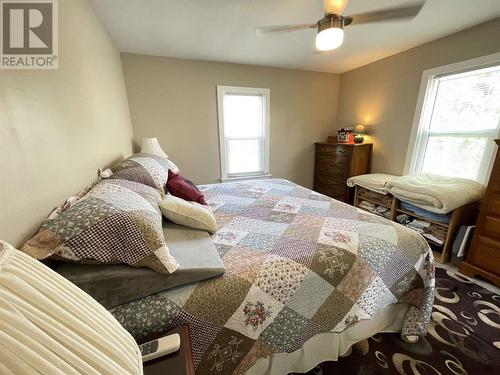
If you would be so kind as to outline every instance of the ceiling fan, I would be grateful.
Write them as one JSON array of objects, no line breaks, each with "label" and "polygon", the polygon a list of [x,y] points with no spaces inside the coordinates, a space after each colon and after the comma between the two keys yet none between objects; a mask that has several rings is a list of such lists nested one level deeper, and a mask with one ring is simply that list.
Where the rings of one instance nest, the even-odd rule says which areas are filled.
[{"label": "ceiling fan", "polygon": [[321,51],[333,50],[343,44],[344,33],[343,28],[350,25],[355,25],[380,22],[397,21],[411,19],[417,16],[425,3],[425,0],[415,3],[407,4],[402,7],[396,7],[383,9],[376,11],[346,16],[342,13],[350,0],[324,0],[324,4],[325,16],[321,19],[314,23],[291,25],[256,27],[255,30],[258,35],[296,31],[306,29],[317,29],[316,42],[316,48]]}]

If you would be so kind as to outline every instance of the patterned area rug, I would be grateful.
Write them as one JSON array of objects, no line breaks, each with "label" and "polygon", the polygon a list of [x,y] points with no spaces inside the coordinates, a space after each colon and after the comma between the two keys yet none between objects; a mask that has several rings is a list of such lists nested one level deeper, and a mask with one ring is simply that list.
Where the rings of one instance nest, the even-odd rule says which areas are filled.
[{"label": "patterned area rug", "polygon": [[309,372],[308,375],[345,374],[367,375],[382,374],[482,374],[500,374],[500,296],[450,271],[436,267],[436,296],[434,304],[431,324],[427,336],[415,344],[408,344],[399,338],[399,334],[379,334],[357,344],[352,349],[352,353],[336,362],[326,362]]}]

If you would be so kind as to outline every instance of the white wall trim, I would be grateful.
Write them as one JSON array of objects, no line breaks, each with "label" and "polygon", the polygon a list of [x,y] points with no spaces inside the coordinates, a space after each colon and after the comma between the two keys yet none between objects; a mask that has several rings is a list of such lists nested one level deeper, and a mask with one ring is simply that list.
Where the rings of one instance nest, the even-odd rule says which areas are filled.
[{"label": "white wall trim", "polygon": [[[419,162],[413,155],[422,155],[420,149],[426,146],[417,140],[422,140],[422,135],[423,127],[431,113],[425,113],[424,109],[431,107],[427,105],[429,101],[435,98],[435,78],[444,74],[454,74],[500,64],[500,52],[492,54],[430,69],[423,71],[416,107],[413,120],[404,168],[404,174],[410,174],[414,173],[415,169]],[[488,179],[491,172],[492,165],[494,157],[490,162],[488,170],[486,173],[486,180]]]},{"label": "white wall trim", "polygon": [[[221,181],[240,179],[245,179],[262,177],[266,177],[270,176],[269,160],[270,152],[270,88],[243,87],[239,86],[227,86],[217,85],[217,92],[218,121],[219,129],[219,147],[220,155]],[[264,122],[264,143],[263,147],[264,161],[264,169],[263,173],[257,174],[245,174],[228,176],[227,171],[227,162],[225,146],[224,127],[223,104],[224,95],[228,93],[255,95],[262,95],[264,99],[264,111],[265,115]]]}]

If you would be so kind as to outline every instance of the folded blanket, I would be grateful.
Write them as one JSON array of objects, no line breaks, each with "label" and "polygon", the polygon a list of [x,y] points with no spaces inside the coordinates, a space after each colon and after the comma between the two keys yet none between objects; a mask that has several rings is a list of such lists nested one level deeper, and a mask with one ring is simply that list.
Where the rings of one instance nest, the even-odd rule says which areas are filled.
[{"label": "folded blanket", "polygon": [[407,202],[416,206],[435,213],[445,214],[463,205],[480,200],[484,194],[486,187],[479,182],[467,179],[441,176],[428,173],[418,173],[414,175],[403,176],[388,182],[387,187],[387,191],[402,201]]},{"label": "folded blanket", "polygon": [[347,181],[347,185],[350,187],[358,186],[383,194],[387,194],[386,186],[388,182],[398,178],[398,176],[380,173],[375,173],[371,174],[367,174],[350,177]]},{"label": "folded blanket", "polygon": [[451,219],[451,214],[440,214],[432,212],[415,206],[411,204],[405,202],[401,202],[401,208],[405,210],[410,211],[423,218],[429,220],[442,223],[449,223]]}]

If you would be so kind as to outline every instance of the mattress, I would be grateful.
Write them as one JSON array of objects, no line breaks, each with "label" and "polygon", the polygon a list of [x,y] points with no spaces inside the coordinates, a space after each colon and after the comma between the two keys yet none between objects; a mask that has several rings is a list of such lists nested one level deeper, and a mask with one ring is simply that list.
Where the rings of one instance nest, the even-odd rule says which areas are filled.
[{"label": "mattress", "polygon": [[321,361],[332,360],[345,353],[350,344],[384,330],[399,331],[404,339],[411,342],[426,334],[434,297],[434,270],[432,252],[424,238],[417,233],[396,223],[330,198],[285,180],[271,179],[199,186],[218,219],[219,231],[211,237],[226,268],[223,276],[168,290],[111,309],[112,314],[137,339],[183,324],[190,324],[194,368],[198,374],[284,373],[310,369]]},{"label": "mattress", "polygon": [[162,291],[186,284],[193,283],[224,274],[225,268],[210,237],[208,232],[176,225],[168,222],[164,222],[163,229],[170,252],[176,259],[180,265],[178,270],[171,274],[161,274],[146,268],[136,268],[125,265],[87,265],[68,263],[59,263],[54,270],[88,293],[105,307],[109,308]]}]

